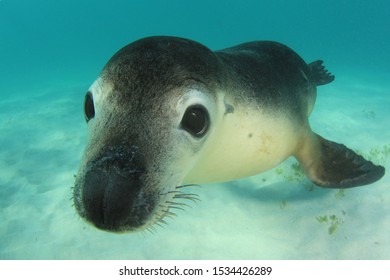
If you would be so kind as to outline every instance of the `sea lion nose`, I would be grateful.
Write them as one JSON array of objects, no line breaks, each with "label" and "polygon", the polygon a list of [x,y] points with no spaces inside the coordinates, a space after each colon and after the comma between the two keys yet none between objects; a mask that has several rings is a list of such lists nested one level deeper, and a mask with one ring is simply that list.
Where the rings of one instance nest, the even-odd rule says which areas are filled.
[{"label": "sea lion nose", "polygon": [[136,197],[139,192],[139,186],[130,180],[119,175],[116,173],[105,170],[99,169],[93,169],[86,173],[82,197],[87,220],[91,222],[97,227],[104,230],[117,231],[128,224],[137,228],[137,219],[130,216],[131,211],[134,207]]},{"label": "sea lion nose", "polygon": [[120,231],[138,228],[144,224],[150,212],[150,207],[144,207],[151,204],[145,202],[147,196],[144,191],[143,180],[144,169],[140,167],[141,165],[139,157],[135,151],[116,148],[114,149],[109,149],[95,160],[88,163],[83,178],[78,187],[81,188],[81,201],[84,212],[83,216],[98,228],[110,231]]}]

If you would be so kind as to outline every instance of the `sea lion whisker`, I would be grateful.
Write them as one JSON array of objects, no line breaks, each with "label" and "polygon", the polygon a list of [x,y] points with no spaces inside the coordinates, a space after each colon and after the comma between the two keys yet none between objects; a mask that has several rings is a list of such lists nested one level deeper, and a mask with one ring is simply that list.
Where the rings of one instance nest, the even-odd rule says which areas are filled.
[{"label": "sea lion whisker", "polygon": [[201,201],[199,197],[199,195],[195,194],[189,194],[181,193],[183,194],[178,194],[173,197],[175,199],[186,199],[191,200],[195,202],[197,201]]},{"label": "sea lion whisker", "polygon": [[165,225],[169,225],[168,224],[165,220],[161,219],[157,222]]},{"label": "sea lion whisker", "polygon": [[158,221],[154,224],[156,225],[164,229],[164,228],[163,224],[159,221]]},{"label": "sea lion whisker", "polygon": [[177,214],[168,210],[166,213],[166,216],[169,217],[176,217],[177,215]]},{"label": "sea lion whisker", "polygon": [[188,204],[179,202],[167,201],[165,202],[169,204],[168,208],[169,207],[171,206],[169,205],[181,206],[190,207],[190,208],[192,207]]},{"label": "sea lion whisker", "polygon": [[172,219],[174,219],[176,215],[173,215],[167,214],[166,217]]},{"label": "sea lion whisker", "polygon": [[176,189],[186,188],[191,187],[201,187],[201,185],[197,184],[186,184],[184,185],[176,186]]},{"label": "sea lion whisker", "polygon": [[185,211],[185,209],[181,207],[175,206],[169,206],[169,209],[176,209],[180,210]]},{"label": "sea lion whisker", "polygon": [[201,201],[201,200],[197,198],[185,197],[181,197],[176,199],[184,199],[189,200],[195,203],[197,203]]},{"label": "sea lion whisker", "polygon": [[157,231],[155,227],[155,223],[153,224],[152,224],[145,228],[145,230],[146,230],[150,233],[154,235],[154,233],[155,235]]},{"label": "sea lion whisker", "polygon": [[165,194],[181,194],[184,192],[176,190],[174,191],[169,191]]},{"label": "sea lion whisker", "polygon": [[187,193],[181,192],[181,193],[174,195],[174,197],[178,197],[187,196],[199,197],[199,195],[194,193]]}]

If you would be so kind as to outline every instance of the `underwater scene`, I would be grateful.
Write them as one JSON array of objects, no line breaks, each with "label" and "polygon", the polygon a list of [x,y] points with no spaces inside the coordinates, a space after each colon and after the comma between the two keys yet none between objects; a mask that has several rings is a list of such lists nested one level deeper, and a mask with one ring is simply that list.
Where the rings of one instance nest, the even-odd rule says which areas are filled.
[{"label": "underwater scene", "polygon": [[[312,1],[252,0],[243,1],[191,0],[115,0],[111,1],[73,0],[0,0],[0,260],[39,259],[126,259],[130,260],[173,259],[183,260],[202,259],[336,260],[347,259],[390,259],[390,31],[390,3],[386,0],[359,1],[347,0]],[[317,98],[309,119],[312,130],[326,139],[343,144],[366,159],[386,169],[384,177],[367,185],[350,188],[323,188],[310,181],[298,161],[292,156],[273,168],[254,176],[214,183],[189,184],[177,190],[175,204],[171,204],[164,220],[151,227],[128,233],[115,233],[98,229],[79,216],[89,209],[80,210],[74,190],[82,161],[91,154],[83,156],[89,137],[88,121],[104,109],[104,98],[96,108],[88,107],[86,94],[110,58],[124,46],[142,38],[161,35],[181,37],[196,41],[214,51],[253,41],[266,40],[280,42],[297,52],[307,64],[322,59],[326,69],[335,76],[335,80],[317,88]],[[166,160],[164,166],[155,167],[160,172],[172,174],[167,180],[178,177],[182,166],[193,160],[179,157],[178,161]],[[206,174],[211,178],[231,163],[214,159],[218,164]],[[290,125],[273,126],[265,122],[273,132],[290,129]],[[122,163],[135,173],[135,158],[131,156],[130,163]],[[159,131],[156,138],[161,141],[166,140],[166,131]],[[221,158],[234,151],[220,147]],[[118,136],[123,130],[135,134],[130,127],[118,127]],[[114,161],[127,153],[117,150]],[[235,110],[226,103],[226,115]],[[167,150],[176,146],[167,141]],[[88,171],[98,181],[100,175]],[[141,127],[132,119],[132,127]],[[114,192],[113,196],[121,197],[122,193]],[[149,69],[157,73],[162,69]],[[152,147],[156,140],[149,140]],[[117,124],[125,124],[126,118]],[[284,111],[279,108],[275,115]],[[288,137],[282,141],[293,141]]]}]

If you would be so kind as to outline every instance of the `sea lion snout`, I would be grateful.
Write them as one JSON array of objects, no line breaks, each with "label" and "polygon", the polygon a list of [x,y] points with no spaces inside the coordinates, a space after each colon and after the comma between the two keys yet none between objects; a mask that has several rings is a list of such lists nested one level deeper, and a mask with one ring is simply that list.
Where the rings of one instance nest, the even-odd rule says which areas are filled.
[{"label": "sea lion snout", "polygon": [[79,211],[80,215],[100,229],[116,232],[138,228],[145,224],[151,214],[155,204],[152,196],[148,194],[144,180],[145,169],[143,165],[139,151],[136,147],[127,148],[121,147],[109,147],[95,159],[87,162],[82,178],[78,179],[76,183],[81,199],[76,201],[76,207]]}]

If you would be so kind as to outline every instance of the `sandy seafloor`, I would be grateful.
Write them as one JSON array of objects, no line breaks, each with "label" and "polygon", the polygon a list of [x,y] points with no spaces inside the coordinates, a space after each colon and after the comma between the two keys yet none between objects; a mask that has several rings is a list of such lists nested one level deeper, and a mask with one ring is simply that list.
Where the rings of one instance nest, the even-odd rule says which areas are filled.
[{"label": "sandy seafloor", "polygon": [[[2,0],[0,7],[0,259],[390,259],[390,86],[388,21],[390,14],[387,1],[322,1],[313,1],[309,6],[301,1],[251,1],[241,2],[183,1],[170,1],[168,6],[164,1],[119,1],[112,5],[104,1],[12,1]],[[324,137],[343,144],[368,156],[376,163],[384,165],[387,171],[383,179],[371,185],[341,191],[314,187],[294,170],[294,159],[290,159],[279,167],[257,176],[226,183],[205,185],[188,191],[199,194],[201,201],[185,211],[177,211],[177,217],[168,221],[168,225],[152,233],[112,234],[97,230],[83,222],[72,207],[71,190],[87,137],[87,130],[82,111],[84,94],[108,58],[120,47],[132,40],[154,34],[171,34],[195,39],[214,49],[223,48],[243,41],[269,39],[281,41],[292,47],[307,61],[323,58],[328,69],[336,75],[336,82],[318,89],[318,97],[311,119],[312,129]]]},{"label": "sandy seafloor", "polygon": [[[295,162],[292,158],[277,168],[260,175],[227,183],[206,185],[190,190],[200,195],[201,201],[172,219],[165,228],[158,228],[154,233],[112,234],[97,230],[84,223],[76,214],[71,201],[71,188],[86,139],[86,128],[81,111],[84,88],[67,88],[48,89],[30,94],[28,103],[21,96],[0,101],[0,144],[7,149],[1,149],[0,174],[0,207],[2,214],[0,226],[0,259],[222,259],[390,259],[390,177],[387,173],[383,179],[371,185],[342,191],[312,187],[307,180],[295,175],[291,165]],[[388,128],[390,117],[389,83],[367,84],[348,76],[326,87],[320,87],[316,106],[311,118],[312,128],[325,137],[341,142],[370,156],[376,162],[390,169],[390,132]]]}]

